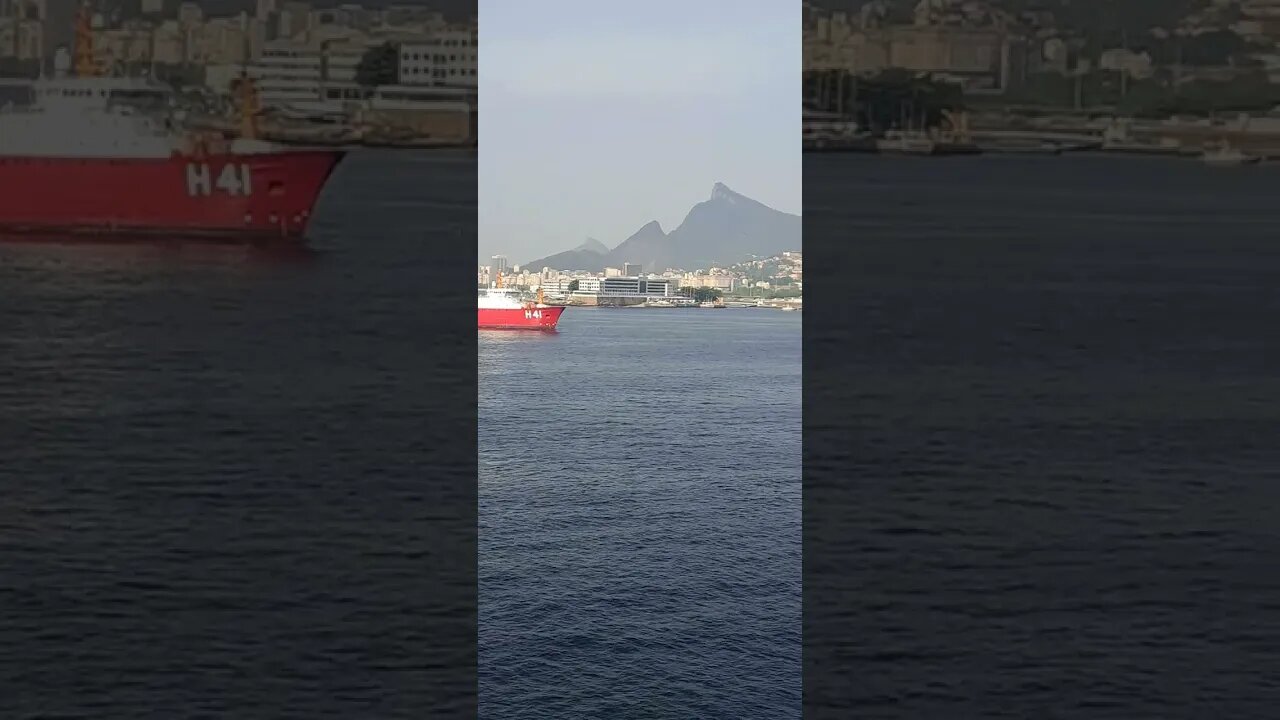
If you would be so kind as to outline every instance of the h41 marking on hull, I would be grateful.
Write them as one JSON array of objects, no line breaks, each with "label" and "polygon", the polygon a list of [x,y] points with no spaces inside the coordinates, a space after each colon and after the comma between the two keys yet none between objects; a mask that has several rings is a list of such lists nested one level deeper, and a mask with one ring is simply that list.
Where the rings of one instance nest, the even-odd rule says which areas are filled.
[{"label": "h41 marking on hull", "polygon": [[253,191],[252,176],[249,165],[229,163],[222,166],[215,183],[212,170],[208,163],[189,163],[186,167],[186,183],[188,196],[211,196],[215,190],[222,194],[237,196],[241,195],[246,196],[251,195]]}]

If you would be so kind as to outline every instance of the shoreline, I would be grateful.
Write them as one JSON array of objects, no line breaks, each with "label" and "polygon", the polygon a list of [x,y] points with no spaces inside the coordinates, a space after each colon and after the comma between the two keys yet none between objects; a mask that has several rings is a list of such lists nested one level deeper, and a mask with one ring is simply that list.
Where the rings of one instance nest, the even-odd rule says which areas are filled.
[{"label": "shoreline", "polygon": [[697,305],[682,305],[658,306],[641,303],[624,305],[608,304],[600,305],[547,303],[552,306],[579,309],[620,310],[700,310],[726,309],[745,310],[775,310],[800,309],[803,305],[802,301],[798,302],[788,302],[780,300],[767,301],[774,304],[765,304],[759,305],[746,301],[736,301],[730,300],[721,306],[710,308]]},{"label": "shoreline", "polygon": [[[1100,147],[1006,146],[977,144],[962,151],[952,151],[945,148],[933,151],[898,151],[835,146],[811,145],[807,143],[802,148],[802,154],[824,154],[869,155],[905,158],[944,158],[1032,155],[1046,157],[1081,155],[1113,157],[1146,157],[1178,160],[1205,161],[1206,149],[1135,143],[1110,147]],[[1249,160],[1242,164],[1265,165],[1280,163],[1280,147],[1255,148],[1233,145],[1232,149],[1237,150]]]},{"label": "shoreline", "polygon": [[961,133],[939,133],[935,130],[914,131],[901,136],[843,131],[818,132],[802,137],[802,152],[889,155],[916,157],[951,157],[965,155],[1060,155],[1080,153],[1121,156],[1140,155],[1201,160],[1210,159],[1225,148],[1244,156],[1245,162],[1225,164],[1254,164],[1280,160],[1280,126],[1252,129],[1242,121],[1232,124],[1141,122],[1121,118],[1067,126],[1049,123],[1038,126],[981,127]]}]

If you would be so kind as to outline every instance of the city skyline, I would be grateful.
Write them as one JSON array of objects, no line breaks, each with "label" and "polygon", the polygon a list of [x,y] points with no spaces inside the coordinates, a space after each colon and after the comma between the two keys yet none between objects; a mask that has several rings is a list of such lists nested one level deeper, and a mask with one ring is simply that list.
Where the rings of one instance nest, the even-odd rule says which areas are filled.
[{"label": "city skyline", "polygon": [[[475,15],[475,0],[362,0],[353,4],[345,0],[305,0],[305,4],[317,9],[330,9],[345,5],[354,5],[372,9],[383,9],[395,6],[410,7],[416,6],[440,12],[452,20],[463,21]],[[202,0],[198,3],[205,14],[216,15],[231,14],[243,11],[254,12],[260,4],[259,0]],[[142,0],[118,0],[113,4],[120,6],[127,12],[142,8],[147,3]],[[165,12],[172,13],[185,0],[152,0],[163,5]],[[277,7],[287,4],[299,4],[294,0],[275,0],[273,4]]]},{"label": "city skyline", "polygon": [[[479,79],[487,110],[480,119],[479,192],[479,257],[505,254],[516,263],[554,253],[593,237],[611,248],[653,219],[670,231],[717,181],[782,211],[800,213],[800,110],[794,100],[800,93],[801,34],[794,6],[777,2],[679,4],[669,1],[605,10],[584,0],[559,0],[534,6],[507,0],[488,0],[480,6],[480,31],[485,49]],[[778,32],[791,25],[796,33]]]}]

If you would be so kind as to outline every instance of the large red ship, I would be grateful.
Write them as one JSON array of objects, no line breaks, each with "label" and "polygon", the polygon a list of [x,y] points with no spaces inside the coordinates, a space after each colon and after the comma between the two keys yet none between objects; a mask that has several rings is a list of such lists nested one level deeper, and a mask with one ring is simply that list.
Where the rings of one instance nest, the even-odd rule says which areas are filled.
[{"label": "large red ship", "polygon": [[483,329],[496,329],[513,330],[518,329],[551,331],[556,329],[559,319],[565,308],[561,306],[551,306],[544,304],[541,289],[535,302],[523,302],[519,299],[517,291],[503,288],[500,274],[496,286],[482,291],[478,298],[478,328]]},{"label": "large red ship", "polygon": [[241,86],[241,130],[235,137],[187,132],[172,105],[173,91],[142,78],[100,77],[83,63],[87,31],[78,27],[76,73],[32,82],[33,105],[0,113],[0,232],[21,233],[211,236],[234,238],[299,238],[304,236],[316,199],[344,154],[338,150],[292,148],[258,140],[256,134],[256,93],[246,77]]}]

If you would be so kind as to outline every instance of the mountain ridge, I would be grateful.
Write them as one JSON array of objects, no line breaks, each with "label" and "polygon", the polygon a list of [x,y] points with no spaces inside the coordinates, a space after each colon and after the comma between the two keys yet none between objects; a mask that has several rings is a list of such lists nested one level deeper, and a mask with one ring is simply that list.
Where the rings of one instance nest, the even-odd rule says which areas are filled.
[{"label": "mountain ridge", "polygon": [[755,255],[768,256],[787,250],[800,250],[801,216],[779,211],[733,190],[723,183],[716,181],[708,199],[695,204],[676,228],[668,234],[657,220],[650,221],[611,250],[593,238],[573,249],[530,261],[521,267],[536,270],[546,267],[563,271],[601,272],[607,267],[621,268],[626,263],[639,264],[647,272],[659,272],[672,268],[688,270],[731,265]]}]

